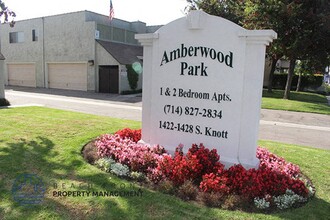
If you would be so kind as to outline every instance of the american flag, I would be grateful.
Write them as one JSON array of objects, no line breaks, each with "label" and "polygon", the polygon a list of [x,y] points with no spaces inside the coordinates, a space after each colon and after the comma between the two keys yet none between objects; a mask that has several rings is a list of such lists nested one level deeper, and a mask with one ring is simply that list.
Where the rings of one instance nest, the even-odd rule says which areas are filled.
[{"label": "american flag", "polygon": [[112,0],[110,0],[110,5],[109,18],[110,22],[114,17],[114,11],[113,7]]}]

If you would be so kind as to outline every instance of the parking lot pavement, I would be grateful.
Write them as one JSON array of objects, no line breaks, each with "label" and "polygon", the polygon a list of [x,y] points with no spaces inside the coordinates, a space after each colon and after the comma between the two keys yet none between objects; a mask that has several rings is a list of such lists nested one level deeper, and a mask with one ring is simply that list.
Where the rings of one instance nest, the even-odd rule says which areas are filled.
[{"label": "parking lot pavement", "polygon": [[[142,98],[141,94],[127,95],[105,94],[100,93],[62,90],[35,88],[11,87],[6,87],[5,95],[12,105],[41,105],[47,107],[80,112],[111,117],[141,121],[142,115]],[[262,109],[261,112],[259,134],[259,139],[276,141],[278,142],[308,146],[324,149],[330,149],[330,115],[326,115],[306,113]]]},{"label": "parking lot pavement", "polygon": [[313,114],[309,113],[294,112],[262,109],[261,113],[259,135],[259,139],[266,140],[270,140],[285,143],[294,144],[313,147],[322,149],[326,149],[330,150],[330,115]]}]

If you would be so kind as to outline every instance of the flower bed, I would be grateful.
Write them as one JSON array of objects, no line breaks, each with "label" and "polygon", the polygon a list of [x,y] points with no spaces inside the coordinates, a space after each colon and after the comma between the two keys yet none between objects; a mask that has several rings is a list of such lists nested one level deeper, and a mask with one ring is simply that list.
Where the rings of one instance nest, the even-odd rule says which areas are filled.
[{"label": "flower bed", "polygon": [[299,206],[307,201],[315,192],[310,182],[302,174],[298,166],[288,162],[274,154],[263,148],[258,147],[256,156],[260,161],[260,166],[256,169],[246,169],[240,164],[225,169],[223,164],[219,162],[220,157],[215,149],[210,150],[202,144],[193,144],[185,155],[183,152],[183,145],[177,147],[174,155],[168,154],[164,148],[158,145],[153,146],[136,142],[141,139],[141,130],[132,130],[127,128],[116,132],[114,135],[108,134],[103,135],[95,141],[98,155],[102,158],[95,162],[99,167],[108,172],[111,172],[119,176],[133,179],[147,183],[163,192],[174,194],[185,200],[197,200],[202,201],[207,205],[228,208],[242,208],[250,209],[252,204],[253,208],[265,210],[284,209],[292,207]]}]

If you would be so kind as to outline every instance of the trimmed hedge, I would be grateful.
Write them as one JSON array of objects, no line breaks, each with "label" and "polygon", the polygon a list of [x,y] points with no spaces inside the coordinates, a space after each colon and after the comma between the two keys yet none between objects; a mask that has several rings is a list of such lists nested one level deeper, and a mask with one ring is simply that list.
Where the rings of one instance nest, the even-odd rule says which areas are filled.
[{"label": "trimmed hedge", "polygon": [[[321,86],[323,81],[323,76],[302,76],[300,89],[302,90],[310,88],[315,89]],[[284,90],[285,88],[286,83],[287,79],[287,74],[274,74],[273,83],[273,88],[275,89],[279,89]],[[299,76],[298,75],[294,75],[292,80],[292,84],[291,88],[292,90],[296,89],[297,84]]]},{"label": "trimmed hedge", "polygon": [[10,106],[10,104],[8,100],[4,98],[0,98],[0,106]]}]

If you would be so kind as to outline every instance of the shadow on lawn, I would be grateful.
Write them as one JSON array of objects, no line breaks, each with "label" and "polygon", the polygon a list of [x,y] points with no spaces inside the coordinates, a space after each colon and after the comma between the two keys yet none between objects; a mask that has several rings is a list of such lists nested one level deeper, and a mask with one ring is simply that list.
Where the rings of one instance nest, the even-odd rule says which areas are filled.
[{"label": "shadow on lawn", "polygon": [[[5,172],[0,172],[0,185],[3,185],[5,189],[1,190],[5,195],[6,200],[0,201],[6,203],[8,207],[6,212],[0,207],[0,220],[7,216],[17,219],[33,219],[37,216],[42,218],[57,217],[68,219],[84,219],[88,217],[92,218],[95,213],[92,206],[82,206],[78,203],[64,197],[53,197],[54,183],[61,183],[64,181],[72,182],[77,181],[76,168],[85,164],[84,163],[79,153],[70,151],[70,154],[75,158],[69,161],[64,159],[66,155],[61,155],[53,142],[49,138],[39,136],[31,140],[20,139],[15,143],[10,143],[0,140],[1,145],[0,148],[1,152],[0,157],[0,170]],[[14,182],[18,175],[23,174],[35,174],[41,178],[46,187],[46,191],[44,197],[44,201],[40,204],[29,206],[30,205],[23,206],[14,201],[11,190]],[[107,201],[107,205],[111,207],[117,204],[112,201]],[[46,213],[44,217],[42,213]],[[121,210],[118,208],[118,212]]]},{"label": "shadow on lawn", "polygon": [[[328,101],[326,97],[318,94],[306,92],[299,92],[291,91],[290,96],[290,100],[303,102],[312,103],[319,103],[327,105],[328,103]],[[272,94],[271,92],[270,94],[267,90],[263,90],[262,96],[268,98],[283,99],[284,93],[284,91],[282,90],[273,90]]]},{"label": "shadow on lawn", "polygon": [[301,219],[329,219],[329,217],[330,203],[325,201],[325,200],[318,198],[314,196],[307,204],[299,208],[294,209],[284,210],[283,212],[275,213],[271,214],[271,215],[279,217],[279,218],[292,220]]}]

